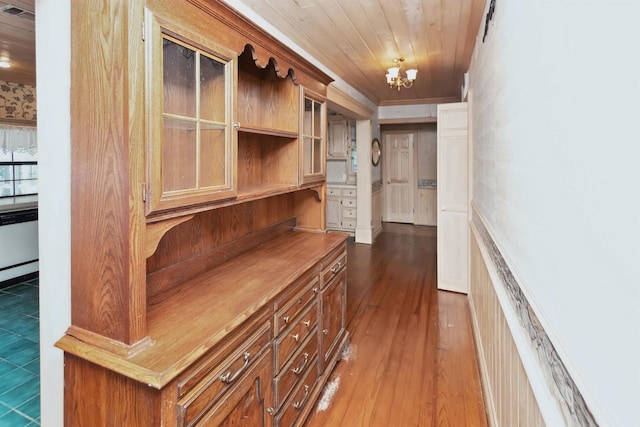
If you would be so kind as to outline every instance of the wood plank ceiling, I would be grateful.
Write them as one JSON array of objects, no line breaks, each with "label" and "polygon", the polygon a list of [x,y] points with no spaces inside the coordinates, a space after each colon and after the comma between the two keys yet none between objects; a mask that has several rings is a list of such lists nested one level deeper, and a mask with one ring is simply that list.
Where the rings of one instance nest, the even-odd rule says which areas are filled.
[{"label": "wood plank ceiling", "polygon": [[[463,75],[468,68],[480,22],[486,0],[224,0],[233,7],[239,4],[252,10],[324,65],[334,74],[380,106],[459,99]],[[17,16],[0,12],[0,59],[6,58],[13,64],[10,69],[0,68],[0,80],[35,85],[35,35],[33,15],[26,14]],[[389,88],[385,80],[386,69],[393,65],[392,60],[401,56],[405,58],[405,68],[418,68],[417,79],[412,88],[398,91]],[[33,13],[35,0],[0,0],[0,8],[11,5]]]},{"label": "wood plank ceiling", "polygon": [[[0,0],[0,11],[10,6],[15,6],[6,12],[0,12],[0,60],[10,61],[11,68],[0,68],[0,81],[4,81],[34,85],[36,81],[35,69],[36,65],[35,58],[35,11],[34,0]],[[19,9],[26,12],[14,15]]]},{"label": "wood plank ceiling", "polygon": [[[377,104],[382,105],[404,104],[452,99],[459,99],[464,72],[468,69],[486,0],[235,0],[224,0],[232,6],[239,3],[251,9],[347,83]],[[405,57],[405,68],[418,69],[417,79],[411,89],[391,90],[385,80],[386,69],[393,65],[393,58]]]}]

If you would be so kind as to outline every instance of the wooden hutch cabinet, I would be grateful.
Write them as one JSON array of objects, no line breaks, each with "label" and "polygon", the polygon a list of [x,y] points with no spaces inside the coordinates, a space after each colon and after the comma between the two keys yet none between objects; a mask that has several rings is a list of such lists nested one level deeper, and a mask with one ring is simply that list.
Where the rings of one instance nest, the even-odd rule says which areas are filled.
[{"label": "wooden hutch cabinet", "polygon": [[227,6],[216,0],[148,0],[141,2],[72,0],[71,42],[72,232],[72,324],[56,345],[65,352],[65,426],[215,426],[219,425],[284,426],[302,425],[350,338],[345,326],[346,288],[346,234],[327,232],[325,220],[326,87],[332,79]]}]

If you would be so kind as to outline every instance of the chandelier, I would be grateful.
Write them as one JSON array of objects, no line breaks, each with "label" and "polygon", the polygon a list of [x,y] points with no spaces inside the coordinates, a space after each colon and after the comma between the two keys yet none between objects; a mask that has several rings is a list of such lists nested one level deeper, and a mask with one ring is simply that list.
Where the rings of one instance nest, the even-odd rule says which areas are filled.
[{"label": "chandelier", "polygon": [[400,72],[405,58],[399,57],[401,58],[392,59],[395,65],[387,70],[386,78],[387,82],[392,89],[397,89],[397,91],[400,91],[401,87],[410,88],[413,84],[416,79],[416,75],[418,70],[414,69],[410,69],[406,70],[406,77],[401,77]]}]

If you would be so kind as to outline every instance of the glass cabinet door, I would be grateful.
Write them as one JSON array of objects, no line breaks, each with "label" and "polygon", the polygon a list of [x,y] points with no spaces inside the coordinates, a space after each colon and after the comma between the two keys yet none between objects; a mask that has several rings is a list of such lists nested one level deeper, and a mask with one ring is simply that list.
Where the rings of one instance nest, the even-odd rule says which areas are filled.
[{"label": "glass cabinet door", "polygon": [[324,179],[325,173],[325,138],[326,106],[324,101],[309,94],[305,93],[303,97],[302,144],[302,183],[310,182]]},{"label": "glass cabinet door", "polygon": [[158,28],[157,45],[152,41],[151,45],[153,50],[149,73],[151,81],[148,155],[147,166],[149,181],[147,197],[147,213],[233,197],[235,193],[233,152],[234,134],[232,127],[232,94],[235,72],[231,53],[223,54],[186,41],[163,33]]}]

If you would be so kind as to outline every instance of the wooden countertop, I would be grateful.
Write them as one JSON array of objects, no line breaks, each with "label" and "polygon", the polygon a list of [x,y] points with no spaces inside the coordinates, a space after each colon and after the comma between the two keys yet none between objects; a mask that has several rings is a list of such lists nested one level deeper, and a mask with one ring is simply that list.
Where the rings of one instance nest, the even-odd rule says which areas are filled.
[{"label": "wooden countertop", "polygon": [[65,351],[155,388],[161,388],[219,343],[222,339],[252,315],[263,308],[296,279],[313,267],[327,254],[345,242],[348,235],[341,233],[314,233],[299,231],[291,231],[253,249],[156,297],[153,304],[149,305],[147,312],[148,336],[153,343],[128,359],[96,347],[70,335],[65,335],[56,345]]}]

